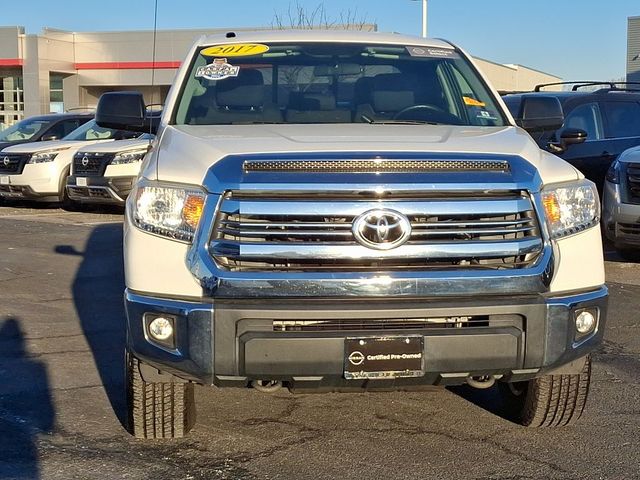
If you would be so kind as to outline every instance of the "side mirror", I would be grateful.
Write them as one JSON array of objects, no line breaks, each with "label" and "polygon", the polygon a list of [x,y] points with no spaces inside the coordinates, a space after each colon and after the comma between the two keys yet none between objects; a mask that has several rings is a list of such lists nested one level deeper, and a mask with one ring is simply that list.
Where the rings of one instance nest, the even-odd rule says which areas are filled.
[{"label": "side mirror", "polygon": [[560,128],[564,122],[564,114],[561,105],[557,97],[537,95],[523,96],[518,115],[516,115],[516,123],[529,132],[554,131]]},{"label": "side mirror", "polygon": [[588,136],[587,132],[581,129],[573,128],[566,128],[560,132],[560,139],[558,143],[553,142],[549,144],[550,149],[556,153],[561,153],[567,150],[570,145],[580,144],[585,142]]},{"label": "side mirror", "polygon": [[111,92],[105,93],[100,97],[96,111],[96,122],[100,127],[147,133],[156,133],[157,127],[157,122],[152,122],[151,118],[146,116],[146,108],[142,93],[131,91],[125,92]]},{"label": "side mirror", "polygon": [[41,137],[41,141],[49,141],[58,140],[58,137],[54,134],[49,134]]}]

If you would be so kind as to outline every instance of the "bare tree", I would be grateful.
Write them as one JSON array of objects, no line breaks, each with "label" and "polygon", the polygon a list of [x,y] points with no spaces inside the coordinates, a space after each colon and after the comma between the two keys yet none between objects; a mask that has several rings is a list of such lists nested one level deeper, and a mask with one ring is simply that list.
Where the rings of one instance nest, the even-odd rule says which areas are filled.
[{"label": "bare tree", "polygon": [[275,29],[331,29],[358,30],[373,31],[377,29],[376,24],[369,22],[367,18],[359,13],[357,9],[351,10],[343,10],[335,16],[329,14],[323,2],[311,8],[302,5],[297,1],[294,3],[290,3],[285,13],[274,12],[274,16],[271,26]]}]

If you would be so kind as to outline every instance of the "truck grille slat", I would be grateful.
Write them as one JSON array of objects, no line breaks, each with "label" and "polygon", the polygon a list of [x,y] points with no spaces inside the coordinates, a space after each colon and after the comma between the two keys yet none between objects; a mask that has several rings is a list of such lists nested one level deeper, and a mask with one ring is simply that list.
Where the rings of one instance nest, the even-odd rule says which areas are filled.
[{"label": "truck grille slat", "polygon": [[[366,202],[358,201],[307,201],[313,199],[311,194],[309,199],[304,201],[282,201],[234,200],[233,197],[222,204],[221,211],[231,214],[241,213],[244,219],[254,216],[258,220],[266,220],[276,217],[289,216],[293,211],[297,219],[305,221],[304,217],[313,217],[322,216],[329,217],[356,216],[363,213],[363,204],[368,203],[372,209],[377,205],[372,201]],[[513,214],[528,211],[532,207],[529,199],[521,197],[508,197],[503,199],[477,200],[464,199],[462,200],[444,199],[401,201],[393,201],[385,202],[384,206],[389,209],[394,210],[409,216],[430,215],[430,216],[457,215],[473,212],[478,206],[478,201],[482,202],[482,212],[485,216]]]},{"label": "truck grille slat", "polygon": [[[385,200],[377,198],[323,200],[315,202],[313,193],[302,194],[294,199],[289,193],[284,199],[275,192],[263,195],[260,200],[242,193],[228,192],[221,201],[209,247],[210,253],[221,268],[236,271],[359,271],[449,268],[523,268],[533,263],[544,248],[531,198],[524,192],[503,192],[500,196],[492,195],[474,197],[450,195],[429,199],[417,198]],[[357,218],[364,213],[379,207],[404,214],[412,229],[405,243],[395,248],[378,250],[358,243],[353,226]]]}]

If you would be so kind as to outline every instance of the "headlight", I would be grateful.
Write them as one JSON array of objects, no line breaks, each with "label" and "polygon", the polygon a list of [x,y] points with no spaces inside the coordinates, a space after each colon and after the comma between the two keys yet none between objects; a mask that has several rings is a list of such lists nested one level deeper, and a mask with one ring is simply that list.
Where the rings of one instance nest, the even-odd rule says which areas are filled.
[{"label": "headlight", "polygon": [[610,182],[615,184],[619,184],[620,182],[620,164],[616,159],[611,165],[606,174],[606,180]]},{"label": "headlight", "polygon": [[27,162],[30,164],[34,164],[50,162],[54,160],[59,152],[66,149],[59,149],[40,152],[34,153],[32,154],[30,160]]},{"label": "headlight", "polygon": [[600,215],[600,205],[597,191],[595,185],[586,179],[576,182],[547,186],[542,192],[542,199],[551,238],[555,239],[574,234],[598,224]]},{"label": "headlight", "polygon": [[138,228],[155,234],[182,241],[191,242],[197,228],[202,213],[205,196],[204,192],[196,187],[187,186],[183,188],[171,186],[164,186],[149,184],[143,184],[137,187],[134,207],[132,213],[132,220]]},{"label": "headlight", "polygon": [[142,161],[148,150],[145,147],[144,149],[122,152],[116,154],[114,158],[110,163],[112,165],[130,164]]}]

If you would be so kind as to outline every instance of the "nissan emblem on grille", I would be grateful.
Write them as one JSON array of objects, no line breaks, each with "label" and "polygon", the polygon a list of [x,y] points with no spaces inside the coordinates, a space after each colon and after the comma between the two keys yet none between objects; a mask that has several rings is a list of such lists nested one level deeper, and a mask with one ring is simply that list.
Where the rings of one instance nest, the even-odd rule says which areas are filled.
[{"label": "nissan emblem on grille", "polygon": [[89,163],[89,160],[87,156],[83,156],[81,161],[82,165],[86,167]]},{"label": "nissan emblem on grille", "polygon": [[3,164],[6,166],[8,166],[10,163],[10,158],[7,156],[5,156],[3,160]]},{"label": "nissan emblem on grille", "polygon": [[354,220],[352,230],[355,238],[360,244],[369,248],[381,250],[389,250],[400,246],[408,240],[411,234],[411,224],[407,217],[401,213],[392,210],[380,209],[368,211],[359,216]]}]

